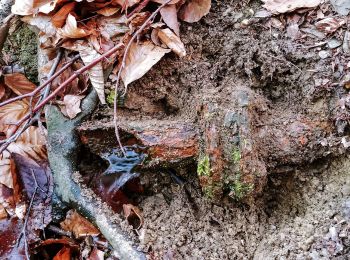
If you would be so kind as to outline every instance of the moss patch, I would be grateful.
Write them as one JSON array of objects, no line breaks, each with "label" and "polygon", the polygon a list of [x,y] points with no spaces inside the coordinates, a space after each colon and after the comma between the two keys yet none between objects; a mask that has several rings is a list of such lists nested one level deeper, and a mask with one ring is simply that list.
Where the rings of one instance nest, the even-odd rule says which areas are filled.
[{"label": "moss patch", "polygon": [[229,183],[228,186],[228,187],[230,191],[229,196],[235,199],[240,200],[243,198],[254,189],[254,184],[247,184],[242,182],[240,174],[237,174],[235,177],[234,181]]},{"label": "moss patch", "polygon": [[241,153],[239,149],[238,148],[234,148],[232,151],[232,155],[231,153],[233,163],[237,164],[237,162],[238,164],[241,158]]},{"label": "moss patch", "polygon": [[25,70],[26,75],[31,82],[38,84],[38,74],[37,51],[37,35],[26,26],[22,24],[14,33],[9,36],[4,46],[3,52],[8,56],[10,60],[9,59],[10,64],[19,63]]},{"label": "moss patch", "polygon": [[210,162],[209,157],[210,156],[206,155],[199,160],[197,168],[197,173],[199,177],[202,176],[210,176]]},{"label": "moss patch", "polygon": [[115,95],[115,91],[112,90],[108,95],[106,99],[108,105],[111,106],[114,104]]}]

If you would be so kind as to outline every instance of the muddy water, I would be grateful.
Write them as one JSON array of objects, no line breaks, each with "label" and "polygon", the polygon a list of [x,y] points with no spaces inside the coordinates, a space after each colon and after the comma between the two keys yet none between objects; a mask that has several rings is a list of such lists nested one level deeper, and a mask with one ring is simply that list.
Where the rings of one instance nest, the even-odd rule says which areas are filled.
[{"label": "muddy water", "polygon": [[123,155],[120,149],[114,149],[110,152],[102,155],[102,158],[109,162],[109,166],[102,176],[103,181],[106,186],[108,186],[108,192],[116,192],[121,188],[129,181],[135,178],[139,177],[139,173],[135,172],[135,168],[142,162],[145,156],[140,150],[138,146],[128,146],[124,147],[126,156]]}]

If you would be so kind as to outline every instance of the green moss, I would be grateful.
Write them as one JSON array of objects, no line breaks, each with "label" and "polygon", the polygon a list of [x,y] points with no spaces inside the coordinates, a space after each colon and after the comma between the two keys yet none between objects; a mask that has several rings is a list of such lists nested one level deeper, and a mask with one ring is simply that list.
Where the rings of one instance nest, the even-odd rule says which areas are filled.
[{"label": "green moss", "polygon": [[209,157],[210,156],[206,155],[201,159],[199,160],[197,168],[197,172],[198,176],[210,176],[210,162]]},{"label": "green moss", "polygon": [[37,39],[37,35],[26,26],[23,25],[11,35],[9,37],[4,46],[4,53],[10,56],[10,64],[18,63],[24,67],[26,75],[31,82],[38,84],[38,79],[37,46],[38,46]]},{"label": "green moss", "polygon": [[232,152],[232,160],[235,164],[239,163],[239,162],[241,158],[241,153],[239,149],[235,147]]},{"label": "green moss", "polygon": [[242,182],[240,174],[237,174],[234,181],[228,184],[228,187],[230,191],[229,196],[235,199],[240,200],[244,197],[254,189],[254,184],[247,184]]},{"label": "green moss", "polygon": [[108,105],[112,106],[114,103],[115,95],[115,91],[112,90],[108,95],[106,99]]}]

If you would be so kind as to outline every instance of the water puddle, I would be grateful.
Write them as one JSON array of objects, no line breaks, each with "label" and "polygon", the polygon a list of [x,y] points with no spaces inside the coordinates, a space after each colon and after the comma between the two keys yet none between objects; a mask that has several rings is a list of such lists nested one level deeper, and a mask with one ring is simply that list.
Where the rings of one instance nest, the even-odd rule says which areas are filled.
[{"label": "water puddle", "polygon": [[115,192],[122,188],[126,183],[135,178],[139,177],[139,173],[134,169],[141,164],[145,157],[145,154],[142,153],[142,147],[135,145],[132,146],[125,146],[126,157],[124,157],[120,149],[113,149],[111,152],[102,154],[102,158],[109,162],[109,166],[106,171],[102,175],[102,181],[108,193]]}]

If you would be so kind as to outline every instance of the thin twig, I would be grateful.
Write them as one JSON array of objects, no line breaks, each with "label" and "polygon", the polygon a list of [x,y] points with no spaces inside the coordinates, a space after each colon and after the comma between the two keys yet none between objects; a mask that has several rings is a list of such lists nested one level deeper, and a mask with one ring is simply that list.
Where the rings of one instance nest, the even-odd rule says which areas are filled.
[{"label": "thin twig", "polygon": [[[25,130],[35,122],[36,122],[36,118],[33,118],[31,115],[34,113],[40,112],[38,114],[39,116],[42,108],[50,101],[55,97],[56,97],[59,92],[63,90],[74,80],[80,75],[95,66],[105,58],[110,56],[113,54],[124,45],[120,43],[99,57],[94,60],[89,64],[85,66],[74,72],[74,74],[72,75],[50,94],[37,104],[33,110],[16,123],[17,127],[14,135],[7,139],[4,143],[0,148],[0,154],[5,150],[6,150],[10,143],[17,139]],[[26,122],[26,124],[21,128],[22,124]]]},{"label": "thin twig", "polygon": [[[0,148],[0,154],[13,142],[15,142],[19,137],[22,134],[32,125],[39,120],[40,120],[40,117],[41,111],[37,111],[35,115],[34,116],[34,112],[32,108],[32,98],[30,101],[30,117],[28,121],[22,126],[21,127],[22,123],[18,124],[18,127],[16,131],[11,136],[11,137],[1,142],[3,144]],[[51,68],[49,73],[48,76],[50,78],[54,78],[55,75],[59,76],[59,74],[55,72],[59,64],[63,54],[63,50],[61,49],[60,49],[55,61]],[[46,83],[39,87],[35,90],[36,92],[37,93],[45,87],[47,88],[44,90],[42,95],[37,102],[37,106],[41,100],[45,98],[46,98],[49,93],[51,85],[51,83],[53,79],[51,79],[46,82]],[[60,69],[61,73],[64,71]],[[71,62],[70,65],[72,64]]]},{"label": "thin twig", "polygon": [[39,186],[37,182],[35,174],[33,169],[31,169],[32,176],[35,183],[35,186],[34,191],[31,198],[28,210],[27,211],[25,218],[24,225],[18,239],[17,244],[17,248],[23,236],[24,240],[24,243],[26,259],[29,260],[30,260],[30,257],[28,248],[28,244],[26,234],[26,230],[30,214],[37,191],[39,187]]},{"label": "thin twig", "polygon": [[41,85],[38,87],[33,91],[29,93],[19,96],[13,98],[0,103],[0,107],[1,107],[16,101],[19,100],[30,97],[33,97],[48,85],[55,79],[59,76],[69,67],[81,56],[77,55],[70,60],[61,68],[55,73],[51,75],[49,73],[48,77],[47,81],[46,81]]},{"label": "thin twig", "polygon": [[138,13],[144,8],[145,8],[150,1],[151,0],[145,0],[137,6],[132,12],[127,15],[127,18],[129,18],[136,13]]},{"label": "thin twig", "polygon": [[[114,103],[114,119],[115,133],[119,146],[125,158],[126,154],[124,149],[121,143],[118,127],[117,114],[117,106],[118,90],[122,72],[125,67],[126,59],[128,53],[131,46],[133,42],[136,38],[148,25],[150,21],[152,21],[162,8],[172,1],[173,0],[168,0],[155,10],[152,14],[141,26],[134,34],[131,38],[126,47],[124,52],[122,61],[121,66],[118,72],[117,77],[115,88]],[[127,87],[125,87],[123,95],[125,95],[127,91]]]}]

